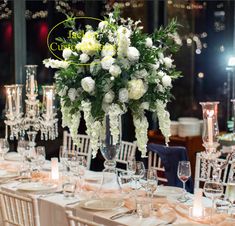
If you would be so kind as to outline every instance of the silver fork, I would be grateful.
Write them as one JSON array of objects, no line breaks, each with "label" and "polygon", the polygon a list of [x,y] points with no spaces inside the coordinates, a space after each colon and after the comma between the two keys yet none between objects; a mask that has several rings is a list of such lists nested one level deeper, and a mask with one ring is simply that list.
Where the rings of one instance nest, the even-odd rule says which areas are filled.
[{"label": "silver fork", "polygon": [[161,226],[168,225],[174,223],[177,219],[176,215],[175,217],[168,221],[161,223],[160,223],[154,226]]}]

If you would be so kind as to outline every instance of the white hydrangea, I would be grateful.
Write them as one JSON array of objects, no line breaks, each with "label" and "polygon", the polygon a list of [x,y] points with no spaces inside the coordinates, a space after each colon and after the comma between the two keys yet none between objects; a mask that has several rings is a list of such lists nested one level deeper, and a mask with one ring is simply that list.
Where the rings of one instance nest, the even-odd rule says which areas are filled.
[{"label": "white hydrangea", "polygon": [[139,58],[140,54],[137,48],[133,47],[128,47],[127,52],[127,56],[130,61],[137,61]]},{"label": "white hydrangea", "polygon": [[147,119],[143,113],[141,117],[137,117],[136,115],[133,115],[133,120],[135,128],[135,134],[137,142],[137,144],[138,148],[141,153],[141,157],[146,157],[146,148],[148,140],[147,130],[149,125]]},{"label": "white hydrangea", "polygon": [[104,57],[101,61],[101,65],[103,69],[108,70],[109,70],[112,65],[115,61],[115,59],[110,56],[108,56]]},{"label": "white hydrangea", "polygon": [[111,57],[115,55],[116,53],[115,47],[112,45],[108,43],[104,45],[101,52],[102,57],[108,56],[112,56]]},{"label": "white hydrangea", "polygon": [[164,87],[168,87],[172,86],[171,80],[172,81],[171,77],[168,75],[164,75],[162,78],[162,83]]},{"label": "white hydrangea", "polygon": [[165,57],[164,56],[163,61],[167,68],[171,68],[172,66],[173,60],[169,57]]},{"label": "white hydrangea", "polygon": [[95,81],[90,77],[86,77],[81,80],[81,85],[83,89],[84,90],[89,93],[93,92],[95,88]]},{"label": "white hydrangea", "polygon": [[66,60],[68,60],[72,53],[72,50],[68,48],[65,48],[62,53],[63,58]]},{"label": "white hydrangea", "polygon": [[119,91],[119,101],[123,103],[128,102],[129,97],[128,96],[128,90],[125,88],[121,88]]},{"label": "white hydrangea", "polygon": [[49,58],[50,59],[47,59],[43,60],[43,63],[47,69],[48,68],[50,67],[53,68],[64,68],[64,69],[68,68],[69,64],[69,62],[65,61],[61,61]]},{"label": "white hydrangea", "polygon": [[108,115],[109,115],[110,123],[110,131],[113,139],[113,143],[114,145],[119,143],[121,135],[120,136],[121,131],[120,124],[121,117],[119,116],[124,113],[118,104],[112,104],[111,106],[110,104]]},{"label": "white hydrangea", "polygon": [[110,91],[105,94],[103,100],[105,103],[109,103],[109,104],[113,102],[115,96],[114,92],[110,90]]},{"label": "white hydrangea", "polygon": [[79,58],[79,59],[81,62],[82,63],[87,63],[88,62],[90,58],[86,53],[82,53]]},{"label": "white hydrangea", "polygon": [[128,90],[129,94],[128,92],[129,99],[132,99],[137,100],[141,98],[145,93],[146,92],[146,88],[142,80],[140,79],[132,79],[132,80],[128,82]]},{"label": "white hydrangea", "polygon": [[109,72],[112,76],[116,77],[122,73],[120,72],[122,72],[120,67],[117,65],[112,65],[109,70]]},{"label": "white hydrangea", "polygon": [[77,94],[77,90],[74,88],[70,88],[68,91],[68,96],[72,102],[73,101],[76,99]]},{"label": "white hydrangea", "polygon": [[136,78],[144,78],[148,76],[148,73],[146,69],[141,69],[143,70],[136,71],[134,75],[135,75]]},{"label": "white hydrangea", "polygon": [[147,47],[151,48],[153,44],[153,43],[152,39],[148,37],[147,39],[146,37],[145,43],[146,47]]},{"label": "white hydrangea", "polygon": [[123,58],[122,58],[117,61],[119,61],[119,65],[123,68],[127,70],[129,70],[130,66],[130,64],[128,60],[129,59]]},{"label": "white hydrangea", "polygon": [[166,103],[160,100],[157,100],[156,103],[156,110],[159,122],[159,127],[161,131],[165,138],[165,142],[167,143],[169,142],[169,138],[171,134],[170,131],[170,126],[171,122],[170,119],[170,115],[168,111],[166,109]]}]

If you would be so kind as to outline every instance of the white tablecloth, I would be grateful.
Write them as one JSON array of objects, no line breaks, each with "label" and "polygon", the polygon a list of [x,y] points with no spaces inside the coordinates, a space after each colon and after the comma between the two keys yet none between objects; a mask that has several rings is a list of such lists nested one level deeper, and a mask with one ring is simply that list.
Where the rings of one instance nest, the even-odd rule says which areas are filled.
[{"label": "white tablecloth", "polygon": [[[41,195],[32,195],[38,199],[39,211],[41,226],[65,226],[67,225],[65,213],[65,209],[69,203],[78,200],[84,199],[85,197],[78,194],[73,200],[65,198],[63,194],[55,194],[52,196],[48,196],[44,197]],[[121,212],[127,210],[125,207],[123,207],[117,210],[107,211],[89,211],[81,208],[76,205],[70,207],[74,207],[74,212],[79,216],[99,223],[103,223],[105,225],[116,226],[120,225],[139,226],[154,226],[159,223],[163,221],[154,217],[145,218],[141,219],[136,216],[131,216],[120,218],[114,221],[110,220],[111,216],[118,212]],[[17,186],[21,183],[17,181],[18,182],[11,182],[7,184],[0,185],[1,188],[13,192],[17,192]],[[187,220],[177,215],[177,219],[174,224],[182,223],[186,223]],[[210,201],[204,197],[204,205],[206,206],[210,205]],[[88,171],[91,176],[92,174],[97,175],[97,172]],[[188,224],[191,225],[191,223]]]}]

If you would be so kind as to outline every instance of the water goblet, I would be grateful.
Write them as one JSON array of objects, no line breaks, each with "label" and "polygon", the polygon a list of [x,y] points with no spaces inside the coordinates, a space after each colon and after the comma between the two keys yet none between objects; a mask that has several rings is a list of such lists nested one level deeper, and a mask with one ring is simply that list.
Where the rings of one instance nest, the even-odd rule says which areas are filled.
[{"label": "water goblet", "polygon": [[132,179],[130,173],[126,171],[122,171],[120,172],[119,173],[119,181],[122,191],[123,194],[129,194],[131,186],[130,187]]},{"label": "water goblet", "polygon": [[212,201],[211,215],[210,216],[212,226],[213,224],[212,219],[214,207],[215,205],[215,199],[221,197],[223,193],[223,183],[222,185],[221,181],[215,180],[211,179],[213,180],[207,180],[204,185],[203,190],[204,193],[206,197],[210,198]]},{"label": "water goblet", "polygon": [[179,161],[178,166],[177,174],[178,178],[182,181],[183,185],[184,192],[182,196],[179,198],[177,199],[181,202],[186,202],[189,198],[186,196],[187,192],[185,188],[185,183],[187,182],[191,175],[191,166],[189,161]]},{"label": "water goblet", "polygon": [[41,169],[46,160],[46,156],[45,147],[43,146],[40,146],[36,147],[36,148],[37,164],[39,168],[40,169]]}]

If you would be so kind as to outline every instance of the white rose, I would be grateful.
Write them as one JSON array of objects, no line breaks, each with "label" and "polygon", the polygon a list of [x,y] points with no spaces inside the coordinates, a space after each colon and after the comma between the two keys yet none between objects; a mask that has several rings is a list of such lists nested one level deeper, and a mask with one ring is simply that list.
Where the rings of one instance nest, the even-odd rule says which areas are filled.
[{"label": "white rose", "polygon": [[164,75],[162,78],[162,82],[163,86],[167,87],[170,86],[171,86],[171,77],[167,75]]},{"label": "white rose", "polygon": [[121,26],[120,26],[117,31],[118,35],[123,35],[127,37],[130,37],[131,33],[131,29],[130,31],[128,28]]},{"label": "white rose", "polygon": [[106,103],[112,103],[114,99],[115,95],[113,91],[110,91],[104,95],[104,97],[103,101]]},{"label": "white rose", "polygon": [[174,61],[170,58],[168,57],[164,57],[166,58],[163,58],[163,61],[167,68],[171,68],[172,66],[172,62]]},{"label": "white rose", "polygon": [[65,48],[63,51],[62,55],[65,60],[68,60],[72,53],[72,50],[68,48]]},{"label": "white rose", "polygon": [[112,65],[109,70],[109,72],[112,76],[116,77],[121,74],[121,68],[117,65]]},{"label": "white rose", "polygon": [[107,21],[103,21],[98,24],[98,28],[102,30],[107,27],[108,23]]},{"label": "white rose", "polygon": [[129,94],[128,92],[129,99],[132,99],[137,100],[141,98],[144,94],[146,92],[146,88],[142,80],[140,79],[134,79],[128,82],[128,90]]},{"label": "white rose", "polygon": [[127,56],[130,61],[137,61],[139,58],[140,54],[138,50],[139,49],[137,49],[134,47],[128,47],[127,52]]},{"label": "white rose", "polygon": [[108,56],[104,57],[101,61],[101,65],[103,69],[108,70],[109,70],[113,63],[114,63],[115,59],[110,56]]},{"label": "white rose", "polygon": [[92,93],[90,92],[94,91],[95,87],[95,81],[90,77],[86,77],[81,80],[81,85],[84,90],[89,93]]},{"label": "white rose", "polygon": [[153,43],[152,39],[148,37],[149,38],[146,38],[145,42],[146,40],[145,44],[147,48],[148,47],[151,48],[153,44]]},{"label": "white rose", "polygon": [[126,102],[128,102],[128,90],[125,88],[121,88],[119,91],[119,101],[123,103]]},{"label": "white rose", "polygon": [[79,61],[80,59],[81,63],[85,63],[89,61],[89,59],[90,59],[88,55],[84,53],[83,52],[80,56]]},{"label": "white rose", "polygon": [[110,44],[105,44],[102,49],[101,53],[102,57],[109,56],[114,56],[116,53],[114,46]]}]

